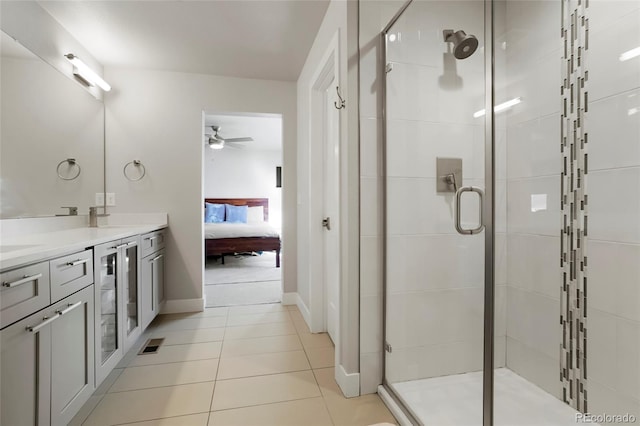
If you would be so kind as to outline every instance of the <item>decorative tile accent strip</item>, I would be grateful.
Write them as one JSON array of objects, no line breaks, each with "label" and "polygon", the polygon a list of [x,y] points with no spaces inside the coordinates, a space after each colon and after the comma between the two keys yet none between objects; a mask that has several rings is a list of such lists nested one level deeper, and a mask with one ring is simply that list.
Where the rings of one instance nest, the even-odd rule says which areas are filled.
[{"label": "decorative tile accent strip", "polygon": [[563,400],[579,411],[587,413],[587,361],[586,354],[587,328],[586,324],[587,310],[587,256],[586,247],[588,206],[586,193],[587,163],[587,146],[588,136],[585,126],[585,117],[587,112],[588,86],[588,72],[586,68],[586,60],[588,48],[588,29],[589,25],[588,12],[589,0],[562,0],[563,81],[561,88],[561,151],[563,158],[563,170],[561,174],[561,207],[563,218],[561,234],[561,257],[560,262],[563,272],[563,280],[561,292],[561,309],[560,322],[562,329],[562,341],[560,345],[560,376],[563,386]]}]

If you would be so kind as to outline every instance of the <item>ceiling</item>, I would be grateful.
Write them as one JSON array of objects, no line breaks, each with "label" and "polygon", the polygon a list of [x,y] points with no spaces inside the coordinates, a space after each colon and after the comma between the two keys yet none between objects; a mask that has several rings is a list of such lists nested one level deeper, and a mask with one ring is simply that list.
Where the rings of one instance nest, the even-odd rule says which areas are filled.
[{"label": "ceiling", "polygon": [[38,1],[41,5],[105,66],[120,66],[273,80],[296,81],[327,9],[330,0],[270,0],[160,1]]},{"label": "ceiling", "polygon": [[205,117],[205,125],[204,134],[212,134],[211,125],[215,125],[220,126],[219,135],[225,138],[251,137],[255,140],[252,142],[233,144],[231,145],[243,147],[246,150],[259,150],[282,151],[282,120],[281,116],[273,114],[230,115],[224,114],[207,114]]}]

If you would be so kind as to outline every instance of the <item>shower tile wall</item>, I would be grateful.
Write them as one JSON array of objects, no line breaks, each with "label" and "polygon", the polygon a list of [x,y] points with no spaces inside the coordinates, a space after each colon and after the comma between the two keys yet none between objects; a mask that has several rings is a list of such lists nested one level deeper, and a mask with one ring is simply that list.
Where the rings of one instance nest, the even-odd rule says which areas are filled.
[{"label": "shower tile wall", "polygon": [[560,3],[547,1],[506,1],[504,17],[505,34],[497,34],[496,56],[503,59],[505,68],[496,78],[498,89],[496,95],[496,104],[518,97],[523,101],[504,113],[496,115],[498,122],[506,124],[507,202],[507,321],[506,365],[518,374],[559,398],[561,391],[559,376],[559,353],[560,331],[559,327],[561,272],[559,265],[560,241],[560,192],[559,175],[561,168],[559,145],[560,122],[559,115],[559,100],[561,43],[559,35]]},{"label": "shower tile wall", "polygon": [[[589,198],[587,330],[588,410],[593,413],[639,412],[640,404],[640,62],[640,58],[619,61],[619,54],[640,46],[640,6],[639,2],[590,0],[589,45],[586,58],[589,73],[589,108],[586,124],[589,134],[587,192]],[[498,35],[498,45],[505,50],[496,52],[506,63],[504,75],[497,71],[497,103],[516,97],[522,97],[522,102],[497,121],[506,124],[507,134],[508,229],[507,248],[507,367],[556,396],[561,397],[559,350],[560,330],[558,323],[561,277],[558,257],[560,249],[559,173],[562,169],[559,148],[560,29],[548,23],[560,23],[560,2],[507,1],[505,17],[506,33]],[[537,203],[546,198],[546,206]]]},{"label": "shower tile wall", "polygon": [[588,385],[588,408],[591,413],[632,413],[640,418],[640,56],[624,61],[620,60],[621,53],[640,47],[640,3],[636,1],[614,1],[590,0],[590,24],[588,64],[590,82],[588,119],[589,141],[588,145],[589,161],[588,187],[589,207],[587,324],[589,333],[587,351]]}]

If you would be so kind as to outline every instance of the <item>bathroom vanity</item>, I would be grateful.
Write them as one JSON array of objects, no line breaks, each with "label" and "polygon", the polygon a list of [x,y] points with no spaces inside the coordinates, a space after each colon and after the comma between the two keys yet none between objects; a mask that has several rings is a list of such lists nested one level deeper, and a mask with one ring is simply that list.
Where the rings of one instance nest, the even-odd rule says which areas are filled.
[{"label": "bathroom vanity", "polygon": [[0,405],[0,425],[66,425],[73,417],[159,312],[164,300],[163,277],[164,244],[166,223],[166,219],[157,223],[129,226],[83,227],[31,234],[3,237],[0,248]]}]

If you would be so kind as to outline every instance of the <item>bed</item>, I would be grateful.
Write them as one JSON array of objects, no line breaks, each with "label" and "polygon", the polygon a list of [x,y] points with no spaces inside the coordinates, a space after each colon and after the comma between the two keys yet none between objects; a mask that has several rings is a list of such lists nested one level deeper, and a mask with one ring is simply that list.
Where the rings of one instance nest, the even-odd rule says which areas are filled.
[{"label": "bed", "polygon": [[249,223],[245,224],[229,223],[205,223],[205,250],[206,256],[220,256],[224,265],[224,255],[236,253],[264,251],[276,251],[276,267],[280,268],[280,258],[281,242],[279,234],[268,224],[268,198],[205,198],[205,203],[220,204],[228,204],[238,206],[263,207],[264,223]]}]

